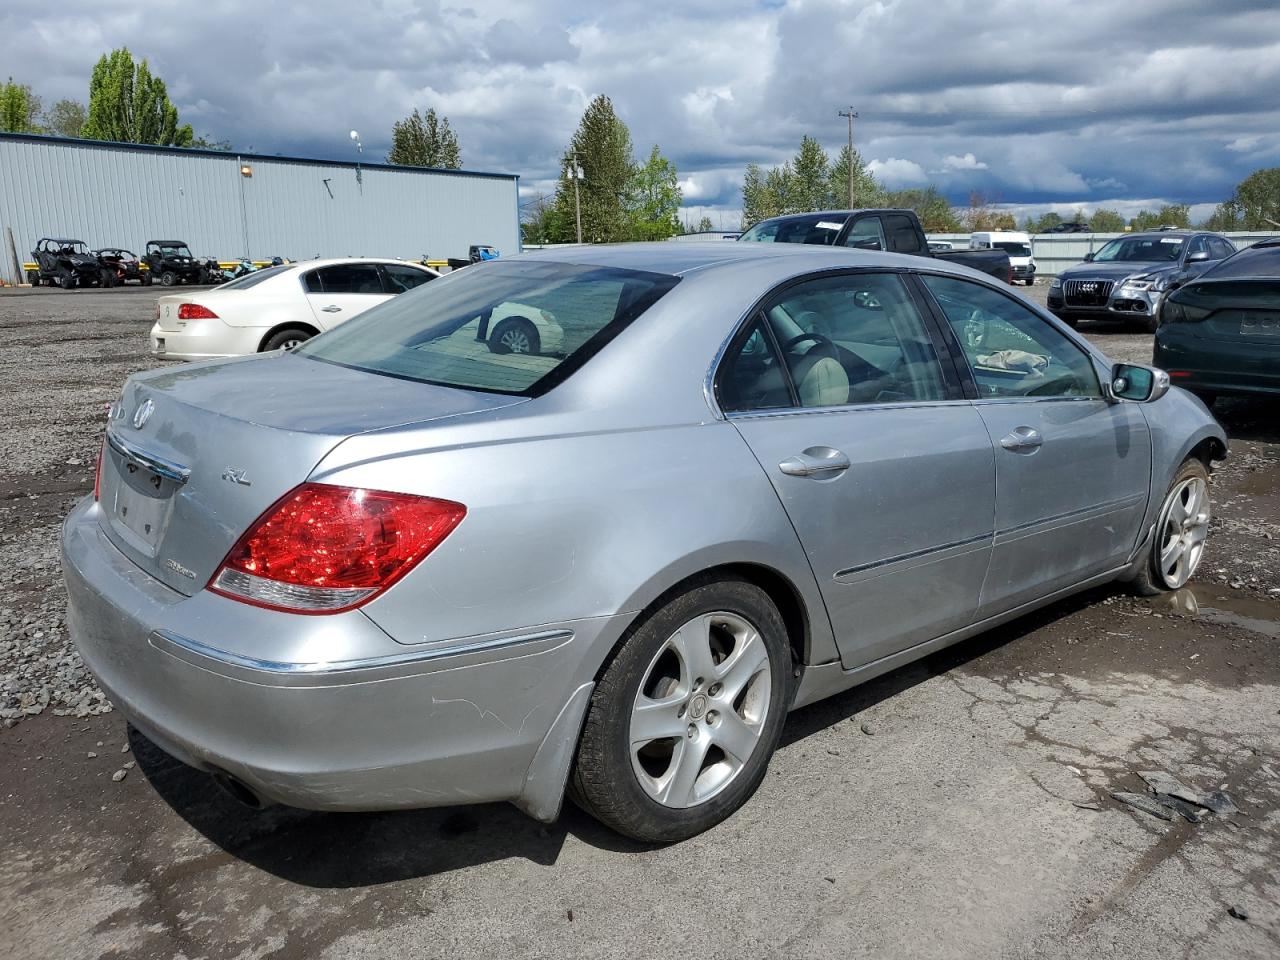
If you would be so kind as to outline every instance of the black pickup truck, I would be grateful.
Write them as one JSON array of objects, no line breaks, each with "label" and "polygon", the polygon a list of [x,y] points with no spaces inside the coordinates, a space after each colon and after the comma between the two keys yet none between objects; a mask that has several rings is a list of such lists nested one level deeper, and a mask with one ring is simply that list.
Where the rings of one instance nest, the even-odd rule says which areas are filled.
[{"label": "black pickup truck", "polygon": [[781,216],[759,222],[741,235],[738,242],[787,242],[881,250],[943,260],[971,267],[1010,284],[1012,275],[1008,254],[1001,250],[959,250],[931,251],[916,213],[908,209],[862,209],[855,210],[814,212]]}]

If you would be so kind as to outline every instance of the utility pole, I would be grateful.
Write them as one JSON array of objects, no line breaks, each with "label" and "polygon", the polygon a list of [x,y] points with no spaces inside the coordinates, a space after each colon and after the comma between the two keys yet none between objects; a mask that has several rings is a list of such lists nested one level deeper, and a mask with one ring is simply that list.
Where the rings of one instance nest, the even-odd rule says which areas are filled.
[{"label": "utility pole", "polygon": [[848,180],[848,205],[851,210],[854,206],[854,182],[855,178],[854,167],[853,140],[853,120],[858,118],[858,113],[854,111],[851,104],[847,111],[838,111],[838,116],[848,118],[848,145],[849,157]]},{"label": "utility pole", "polygon": [[578,244],[582,244],[582,230],[580,204],[579,189],[578,182],[581,176],[581,171],[578,161],[578,153],[574,152],[565,158],[570,164],[570,175],[573,181],[574,189],[576,236]]}]

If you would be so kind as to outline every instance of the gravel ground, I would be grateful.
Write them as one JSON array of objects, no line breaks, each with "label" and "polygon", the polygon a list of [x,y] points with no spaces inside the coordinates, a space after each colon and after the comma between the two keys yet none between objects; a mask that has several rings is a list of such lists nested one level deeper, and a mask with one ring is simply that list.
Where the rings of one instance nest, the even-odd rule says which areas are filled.
[{"label": "gravel ground", "polygon": [[[154,365],[145,352],[154,292],[24,291],[0,294],[0,414],[7,425],[0,486],[0,938],[11,957],[116,957],[651,956],[692,952],[716,956],[1267,957],[1280,957],[1280,422],[1275,406],[1234,401],[1216,410],[1232,438],[1232,457],[1214,476],[1215,521],[1200,581],[1172,597],[1143,602],[1106,589],[1075,598],[794,715],[764,785],[748,807],[722,826],[686,844],[653,850],[624,842],[572,809],[548,829],[504,806],[372,815],[323,815],[284,809],[248,814],[129,730],[96,690],[66,639],[57,552],[58,524],[76,498],[90,491],[104,408],[129,373]],[[1112,790],[1144,790],[1136,772],[1162,768],[1203,790],[1225,787],[1242,812],[1201,823],[1166,822],[1115,803]],[[1116,359],[1150,360],[1151,337],[1122,327],[1084,330]]]}]

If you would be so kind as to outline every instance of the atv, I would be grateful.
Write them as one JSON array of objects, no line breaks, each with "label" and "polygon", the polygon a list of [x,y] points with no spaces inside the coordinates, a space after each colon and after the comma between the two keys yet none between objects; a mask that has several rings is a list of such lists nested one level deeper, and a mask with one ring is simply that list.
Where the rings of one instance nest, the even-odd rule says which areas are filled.
[{"label": "atv", "polygon": [[144,259],[152,276],[165,286],[172,286],[180,282],[193,283],[199,283],[204,268],[200,261],[193,257],[189,248],[184,241],[168,240],[160,241],[147,241]]},{"label": "atv", "polygon": [[104,248],[92,251],[102,264],[101,277],[101,286],[108,287],[121,285],[129,281],[136,281],[145,286],[153,282],[150,272],[142,270],[138,257],[129,250],[121,248]]},{"label": "atv", "polygon": [[28,271],[28,279],[32,286],[38,286],[44,283],[60,286],[64,289],[100,284],[103,278],[102,265],[98,258],[90,252],[83,241],[65,238],[41,238],[32,254],[37,269]]}]

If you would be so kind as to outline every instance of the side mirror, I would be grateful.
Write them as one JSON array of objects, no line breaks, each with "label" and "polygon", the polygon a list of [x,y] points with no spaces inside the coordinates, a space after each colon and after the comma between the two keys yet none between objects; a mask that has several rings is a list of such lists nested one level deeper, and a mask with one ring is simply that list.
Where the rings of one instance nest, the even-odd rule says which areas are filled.
[{"label": "side mirror", "polygon": [[1203,262],[1210,259],[1210,254],[1206,251],[1198,251],[1188,255],[1186,263]]},{"label": "side mirror", "polygon": [[1084,257],[1084,262],[1092,262],[1094,258],[1094,252],[1090,251]]},{"label": "side mirror", "polygon": [[1118,401],[1141,402],[1153,402],[1166,394],[1171,386],[1168,374],[1156,368],[1133,364],[1119,363],[1113,366],[1108,391],[1112,399]]}]

